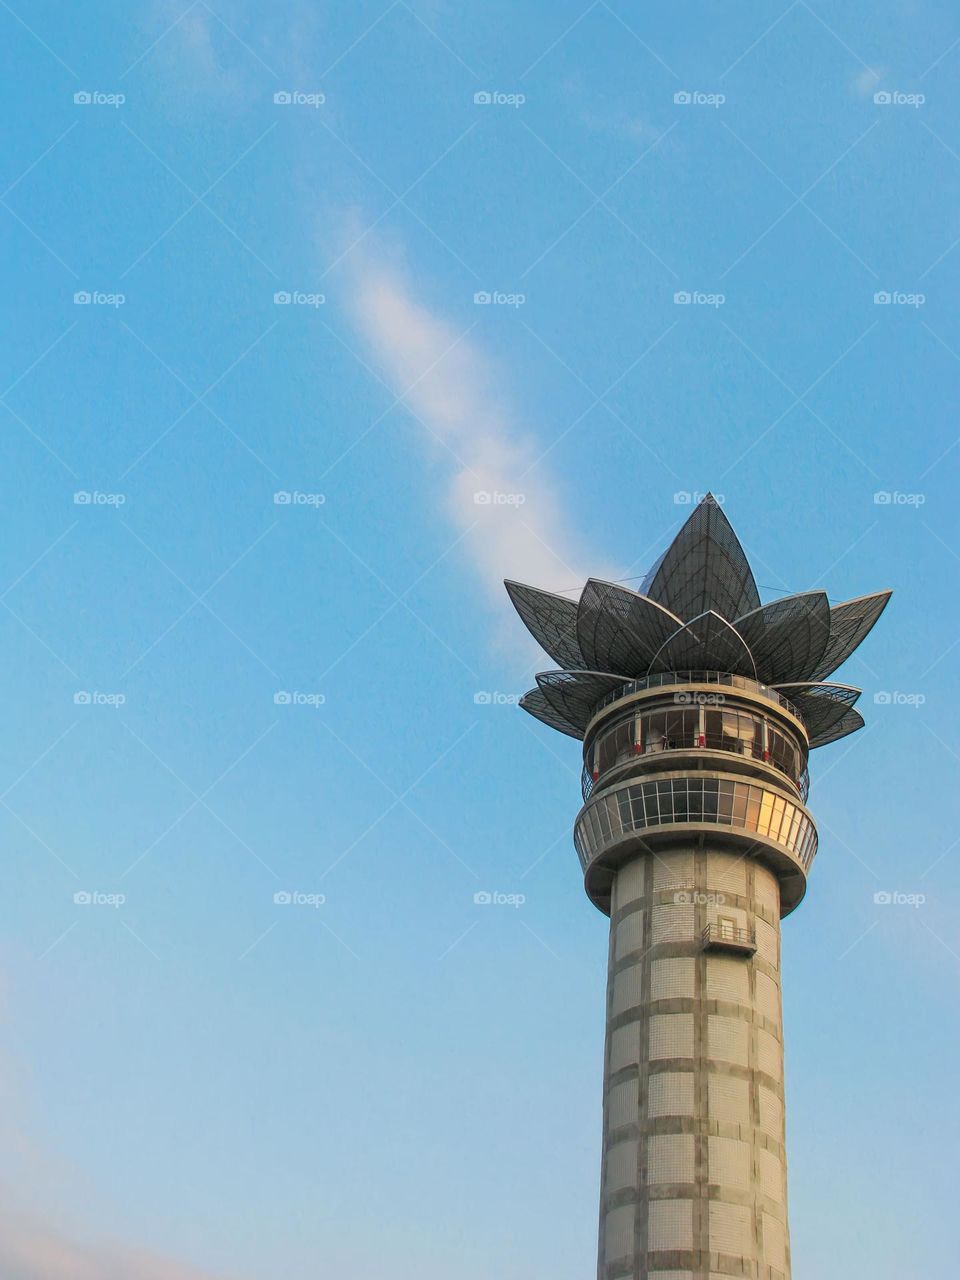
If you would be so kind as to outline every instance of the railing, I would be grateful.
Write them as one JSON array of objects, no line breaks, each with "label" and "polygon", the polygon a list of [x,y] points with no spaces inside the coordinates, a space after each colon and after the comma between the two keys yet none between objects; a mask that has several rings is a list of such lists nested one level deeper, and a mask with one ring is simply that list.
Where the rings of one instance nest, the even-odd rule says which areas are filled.
[{"label": "railing", "polygon": [[702,943],[704,948],[723,947],[744,951],[754,952],[756,948],[756,939],[754,934],[751,930],[723,923],[714,923],[706,925],[702,933]]},{"label": "railing", "polygon": [[[643,750],[635,749],[632,755],[623,755],[603,772],[608,773],[611,769],[643,756],[668,752],[700,749],[717,750],[746,756],[768,763],[785,775],[796,789],[801,799],[806,802],[809,792],[810,779],[808,767],[804,766],[798,778],[780,761],[773,758],[755,743],[732,739],[721,735],[694,735],[685,739],[680,736],[646,745]],[[584,765],[581,777],[581,788],[584,801],[589,798],[597,781]]]},{"label": "railing", "polygon": [[574,843],[584,870],[609,847],[649,827],[710,824],[734,829],[769,840],[786,848],[806,872],[813,860],[817,849],[817,834],[811,818],[795,803],[755,781],[711,778],[692,772],[686,776],[660,779],[653,775],[642,780],[628,779],[591,798],[580,814],[574,828]]},{"label": "railing", "polygon": [[[782,706],[796,718],[802,721],[802,717],[797,707],[776,690],[750,678],[723,672],[690,670],[692,671],[663,672],[636,679],[614,690],[598,702],[594,714],[607,705],[633,693],[667,685],[700,684],[714,684],[759,693]],[[695,704],[691,694],[691,705]]]}]

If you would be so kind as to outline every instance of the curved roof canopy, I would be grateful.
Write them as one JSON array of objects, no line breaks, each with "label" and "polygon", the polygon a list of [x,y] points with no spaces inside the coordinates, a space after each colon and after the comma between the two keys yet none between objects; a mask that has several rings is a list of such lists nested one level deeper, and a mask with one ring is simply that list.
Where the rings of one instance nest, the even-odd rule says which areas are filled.
[{"label": "curved roof canopy", "polygon": [[892,594],[888,591],[858,597],[831,608],[824,591],[807,591],[762,605],[750,565],[733,530],[716,500],[709,493],[697,506],[636,592],[616,583],[589,579],[578,601],[512,581],[505,583],[511,599],[534,638],[562,669],[537,675],[538,687],[520,700],[524,709],[560,731],[580,738],[600,700],[629,680],[662,671],[703,670],[745,675],[782,690],[800,711],[813,748],[862,728],[863,718],[852,707],[860,692],[851,686],[825,683],[825,679],[856,649],[878,619]]}]

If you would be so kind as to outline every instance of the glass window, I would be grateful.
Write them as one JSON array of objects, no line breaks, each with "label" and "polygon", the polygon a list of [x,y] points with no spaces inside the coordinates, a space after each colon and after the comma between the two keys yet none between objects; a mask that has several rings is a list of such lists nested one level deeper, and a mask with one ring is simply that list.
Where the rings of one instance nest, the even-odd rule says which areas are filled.
[{"label": "glass window", "polygon": [[616,793],[616,798],[618,806],[618,820],[622,830],[630,830],[633,825],[630,806],[630,797],[628,789]]},{"label": "glass window", "polygon": [[768,835],[770,830],[770,826],[773,810],[774,797],[772,793],[766,792],[761,792],[760,797],[760,809],[756,828],[759,834]]},{"label": "glass window", "polygon": [[703,779],[702,784],[702,821],[716,822],[718,814],[719,784],[716,779]]},{"label": "glass window", "polygon": [[733,806],[735,790],[735,784],[728,782],[721,782],[719,787],[718,800],[718,821],[728,825],[732,822],[733,814]]},{"label": "glass window", "polygon": [[733,813],[733,822],[735,825],[742,826],[746,825],[748,793],[748,787],[742,784],[735,786],[734,790]]},{"label": "glass window", "polygon": [[758,830],[759,824],[761,801],[761,792],[756,788],[752,786],[748,788],[748,796],[746,820],[744,825],[751,830]]}]

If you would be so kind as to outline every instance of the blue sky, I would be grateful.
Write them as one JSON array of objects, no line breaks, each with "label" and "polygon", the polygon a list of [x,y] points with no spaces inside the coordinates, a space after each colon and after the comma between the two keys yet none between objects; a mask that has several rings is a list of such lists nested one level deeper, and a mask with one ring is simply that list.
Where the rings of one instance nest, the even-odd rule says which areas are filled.
[{"label": "blue sky", "polygon": [[[578,1280],[594,1266],[606,922],[584,899],[569,832],[578,804],[578,749],[513,706],[541,666],[499,584],[503,576],[573,590],[589,575],[639,579],[707,487],[718,494],[754,565],[765,599],[822,585],[834,601],[892,586],[894,603],[842,676],[864,687],[865,732],[816,754],[811,795],[821,845],[808,899],[784,929],[792,1243],[797,1277],[891,1280],[956,1274],[952,1153],[956,1150],[958,750],[949,708],[957,696],[957,392],[960,369],[960,16],[950,4],[903,0],[644,7],[616,3],[416,0],[55,4],[2,3],[4,312],[0,626],[6,711],[0,741],[3,1260],[10,1280],[306,1280],[317,1275]],[[523,896],[522,906],[476,907],[478,890]],[[920,906],[874,904],[881,891],[924,896]]]}]

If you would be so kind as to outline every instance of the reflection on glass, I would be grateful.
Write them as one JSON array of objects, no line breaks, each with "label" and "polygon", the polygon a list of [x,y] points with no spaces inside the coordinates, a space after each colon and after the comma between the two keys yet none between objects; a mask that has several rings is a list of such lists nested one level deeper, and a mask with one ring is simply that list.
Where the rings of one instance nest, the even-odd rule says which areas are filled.
[{"label": "reflection on glass", "polygon": [[753,784],[713,779],[682,778],[630,784],[598,799],[585,812],[575,834],[575,843],[584,867],[594,854],[610,842],[632,831],[647,827],[687,822],[723,823],[755,831],[790,848],[806,868],[816,851],[816,834],[811,822],[798,807],[782,797]]}]

